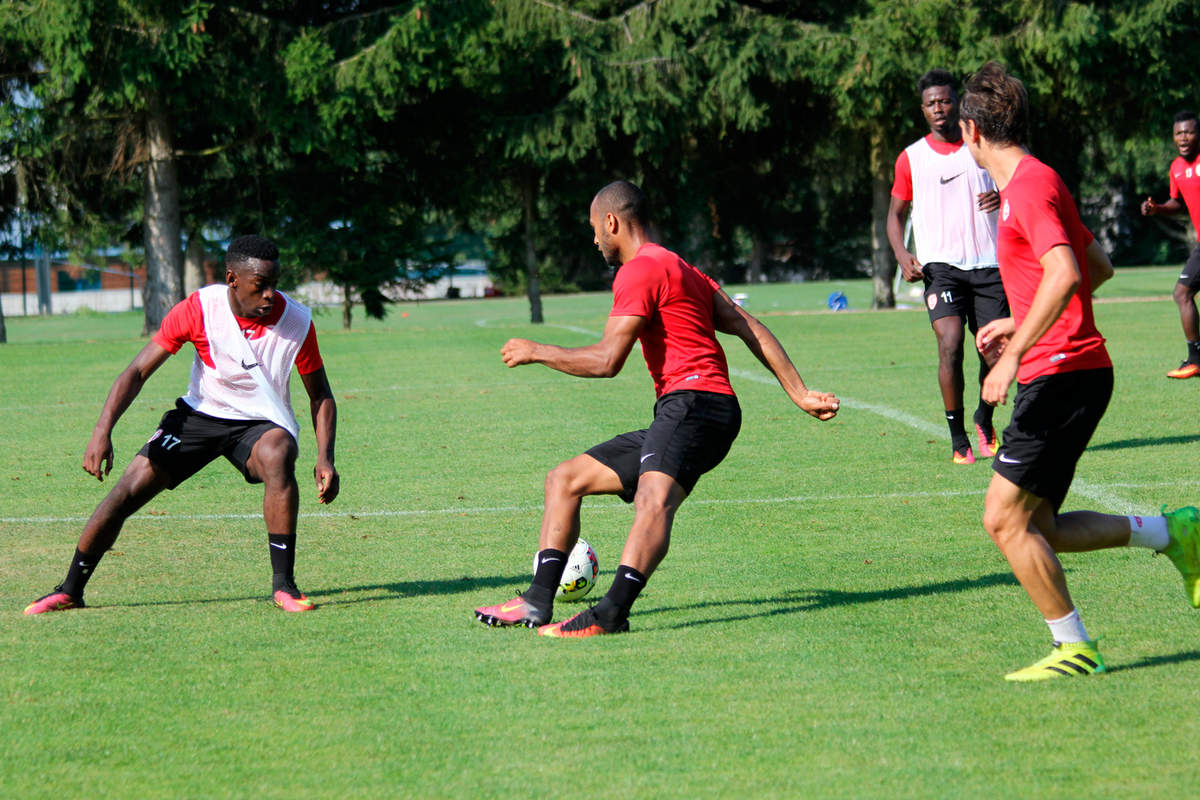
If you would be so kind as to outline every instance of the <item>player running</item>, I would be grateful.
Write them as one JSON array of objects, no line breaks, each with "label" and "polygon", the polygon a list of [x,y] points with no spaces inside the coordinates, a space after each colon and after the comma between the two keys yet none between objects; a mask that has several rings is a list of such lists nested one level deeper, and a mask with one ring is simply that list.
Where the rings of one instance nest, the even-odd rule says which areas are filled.
[{"label": "player running", "polygon": [[299,491],[294,471],[299,426],[290,404],[289,379],[294,364],[309,395],[318,451],[314,473],[319,503],[333,502],[339,491],[339,477],[334,465],[336,406],[321,360],[310,310],[275,289],[280,273],[278,249],[260,235],[235,238],[225,255],[226,283],[203,287],[169,310],[158,332],[114,382],[86,450],[82,468],[102,481],[113,467],[112,429],[151,375],[187,341],[196,349],[187,395],[178,400],[85,525],[64,582],[24,610],[29,615],[84,607],[83,590],[105,552],[112,547],[126,519],[164,489],[173,489],[220,455],[239,468],[248,483],[264,483],[264,511],[273,576],[274,605],[288,612],[307,612],[315,606],[297,587],[293,576]]},{"label": "player running", "polygon": [[[1141,205],[1141,214],[1148,216],[1181,213],[1185,203],[1195,230],[1200,237],[1200,133],[1197,126],[1197,114],[1185,110],[1174,117],[1173,138],[1179,153],[1169,166],[1169,199],[1161,204],[1148,197]],[[1178,307],[1188,352],[1187,356],[1178,368],[1168,371],[1167,376],[1171,378],[1184,379],[1200,375],[1200,318],[1194,298],[1200,286],[1200,242],[1188,259],[1173,290],[1173,298]]]},{"label": "player running", "polygon": [[[585,347],[567,348],[520,339],[508,340],[500,354],[508,367],[537,363],[580,377],[612,377],[619,373],[635,342],[639,341],[658,396],[650,428],[622,434],[554,467],[547,476],[536,569],[530,588],[507,603],[475,609],[476,618],[487,625],[537,627],[540,636],[583,637],[627,631],[630,608],[667,551],[674,514],[702,476],[723,460],[739,431],[742,412],[730,384],[726,360],[715,332],[734,333],[775,376],[796,406],[822,421],[833,418],[839,405],[833,394],[809,391],[778,340],[764,325],[736,305],[714,281],[650,238],[645,195],[631,183],[619,180],[603,188],[592,200],[589,217],[596,245],[608,264],[619,267],[613,285],[614,302],[601,341]],[[579,538],[582,497],[610,493],[634,504],[635,516],[610,590],[596,605],[563,622],[551,624],[553,601],[568,555]]]},{"label": "player running", "polygon": [[[964,324],[974,335],[980,326],[1010,314],[996,260],[996,213],[1000,200],[988,172],[977,166],[964,147],[958,121],[958,98],[950,72],[934,68],[920,78],[917,87],[930,133],[906,148],[896,160],[886,233],[906,281],[923,280],[929,318],[938,343],[938,380],[951,438],[953,464],[973,464],[975,459],[964,421]],[[980,398],[973,417],[980,458],[992,458],[997,447],[992,407]],[[910,252],[905,245],[904,218],[910,209],[918,256]],[[981,356],[978,379],[981,385],[989,369]]]},{"label": "player running", "polygon": [[985,499],[984,527],[1011,564],[1013,572],[1048,624],[1054,643],[1050,656],[1005,676],[1010,681],[1034,681],[1104,672],[1104,662],[1072,602],[1057,554],[1136,545],[1166,553],[1182,574],[1189,602],[1200,608],[1200,511],[1188,507],[1160,517],[1117,516],[1090,511],[1059,513],[1080,457],[1108,405],[1113,385],[1112,363],[1093,320],[1091,294],[1113,271],[1108,258],[1081,222],[1074,201],[1058,174],[1030,154],[1025,145],[1028,134],[1028,100],[1023,84],[992,61],[968,80],[960,109],[963,137],[973,157],[994,177],[1002,199],[998,229],[998,260],[1013,317],[994,321],[977,332],[978,351],[999,355],[983,384],[984,400],[1002,405],[1015,378],[1018,382],[1012,417],[993,465],[994,474]]}]

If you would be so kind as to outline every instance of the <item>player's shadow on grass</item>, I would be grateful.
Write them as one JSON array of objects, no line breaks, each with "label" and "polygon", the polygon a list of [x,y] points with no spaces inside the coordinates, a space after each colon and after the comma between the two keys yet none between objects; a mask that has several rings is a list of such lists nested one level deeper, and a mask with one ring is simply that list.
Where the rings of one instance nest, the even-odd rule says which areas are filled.
[{"label": "player's shadow on grass", "polygon": [[512,596],[520,592],[529,580],[527,575],[498,576],[465,576],[455,579],[436,579],[372,584],[332,589],[325,591],[308,591],[308,596],[322,605],[332,606],[419,596],[449,595],[466,593],[480,589],[492,589],[506,587],[512,590]]},{"label": "player's shadow on grass", "polygon": [[742,600],[721,601],[678,606],[662,607],[640,611],[649,614],[675,612],[722,607],[755,606],[779,606],[765,610],[731,614],[682,622],[666,627],[679,629],[702,625],[731,623],[755,619],[814,611],[843,606],[969,591],[1000,586],[1020,586],[1012,573],[994,573],[971,579],[960,579],[917,586],[898,587],[874,591],[812,590],[800,590],[781,596]]},{"label": "player's shadow on grass", "polygon": [[1157,437],[1143,437],[1120,440],[1093,445],[1089,445],[1088,450],[1113,450],[1174,444],[1187,444],[1200,441],[1200,434]]},{"label": "player's shadow on grass", "polygon": [[1106,673],[1112,673],[1127,670],[1154,667],[1200,660],[1200,650],[1192,650],[1173,654],[1148,657],[1127,664],[1117,665],[1106,664]]}]

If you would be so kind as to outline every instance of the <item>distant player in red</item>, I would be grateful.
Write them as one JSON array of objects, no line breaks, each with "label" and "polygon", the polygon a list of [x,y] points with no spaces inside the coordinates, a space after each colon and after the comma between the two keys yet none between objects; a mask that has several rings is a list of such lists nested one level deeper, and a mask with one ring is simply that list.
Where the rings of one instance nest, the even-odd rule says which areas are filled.
[{"label": "distant player in red", "polygon": [[1113,274],[1110,261],[1081,222],[1074,200],[1058,175],[1028,151],[1028,100],[1023,84],[992,61],[968,80],[960,110],[963,136],[972,155],[993,177],[1001,193],[997,251],[1004,285],[1014,315],[982,327],[975,338],[979,352],[997,357],[982,387],[984,400],[995,405],[1005,403],[1013,380],[1018,382],[1012,417],[993,465],[994,474],[985,500],[984,527],[1006,557],[1014,573],[1047,622],[1054,640],[1053,653],[1031,666],[1005,675],[1009,681],[1032,681],[1104,672],[1104,663],[1073,605],[1057,554],[1135,545],[1166,553],[1183,575],[1189,602],[1200,608],[1200,511],[1188,507],[1163,517],[1120,516],[1088,511],[1060,512],[1078,461],[1107,407],[1113,387],[1113,367],[1092,315],[1091,292]]},{"label": "distant player in red", "polygon": [[[629,609],[667,551],[674,514],[700,478],[724,459],[740,429],[741,410],[730,384],[725,356],[716,338],[716,331],[737,335],[775,376],[796,406],[822,421],[832,418],[839,408],[836,396],[808,390],[782,346],[764,325],[736,305],[716,283],[675,254],[651,241],[646,204],[642,191],[626,180],[606,185],[593,199],[589,216],[596,245],[609,265],[619,267],[613,285],[614,303],[601,340],[590,346],[567,348],[512,338],[502,347],[501,356],[509,367],[537,363],[580,377],[612,377],[620,371],[635,342],[639,341],[658,396],[650,428],[623,434],[557,466],[547,475],[536,571],[530,588],[507,603],[475,609],[476,618],[488,625],[538,627],[539,635],[583,637],[628,630]],[[569,554],[579,537],[582,497],[610,493],[634,504],[635,515],[611,589],[597,605],[563,622],[550,624],[555,594]]]},{"label": "distant player in red", "polygon": [[[948,71],[934,68],[918,79],[917,87],[929,133],[903,150],[896,161],[886,231],[905,281],[923,281],[929,318],[938,343],[938,379],[952,444],[952,461],[956,464],[973,464],[976,457],[991,458],[997,447],[992,408],[980,398],[973,417],[979,452],[973,452],[965,426],[963,356],[966,327],[974,335],[980,326],[1010,314],[996,260],[996,213],[999,197],[989,173],[977,166],[963,144],[959,123],[956,81]],[[911,218],[916,254],[906,248],[905,215]],[[982,357],[979,366],[980,385],[989,369]]]},{"label": "distant player in red", "polygon": [[[1182,212],[1186,204],[1194,230],[1200,237],[1200,133],[1198,129],[1197,114],[1185,110],[1174,117],[1173,138],[1179,153],[1169,167],[1169,199],[1163,203],[1157,203],[1150,197],[1141,204],[1142,215],[1175,214]],[[1182,379],[1200,376],[1200,319],[1194,299],[1200,285],[1200,243],[1198,243],[1185,264],[1173,291],[1173,298],[1178,306],[1188,354],[1179,367],[1168,372],[1167,377]]]},{"label": "distant player in red", "polygon": [[170,309],[158,332],[116,380],[108,396],[84,456],[83,469],[101,481],[113,467],[112,429],[151,375],[184,344],[191,341],[196,351],[187,395],[178,400],[85,525],[64,582],[25,608],[26,615],[84,607],[83,591],[102,556],[114,544],[126,519],[164,489],[173,489],[221,455],[240,470],[248,483],[264,483],[264,511],[273,576],[273,602],[284,611],[304,612],[315,606],[296,586],[293,575],[299,490],[294,471],[299,426],[290,404],[289,381],[294,364],[308,392],[318,451],[314,471],[319,503],[331,503],[339,492],[339,477],[334,465],[336,405],[326,376],[309,310],[276,290],[280,269],[277,246],[260,236],[244,236],[234,240],[226,253],[226,283],[204,287]]}]

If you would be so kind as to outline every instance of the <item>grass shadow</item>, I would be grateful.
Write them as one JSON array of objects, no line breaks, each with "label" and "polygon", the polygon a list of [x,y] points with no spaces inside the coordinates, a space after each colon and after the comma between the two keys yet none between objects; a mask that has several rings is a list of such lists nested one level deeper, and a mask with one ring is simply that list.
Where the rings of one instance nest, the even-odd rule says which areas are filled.
[{"label": "grass shadow", "polygon": [[1113,450],[1174,444],[1187,444],[1200,441],[1200,434],[1157,437],[1143,437],[1119,440],[1095,445],[1089,445],[1088,450]]},{"label": "grass shadow", "polygon": [[765,610],[721,615],[678,623],[667,627],[675,630],[703,625],[729,623],[820,610],[842,606],[913,598],[941,594],[971,591],[999,586],[1020,586],[1012,573],[994,573],[971,579],[959,579],[916,586],[910,586],[872,591],[812,590],[792,592],[782,596],[743,600],[723,601],[676,606],[667,606],[646,610],[640,610],[641,614],[654,614],[729,607],[779,606]]},{"label": "grass shadow", "polygon": [[1200,661],[1200,650],[1192,650],[1173,654],[1149,657],[1127,664],[1115,666],[1106,665],[1106,673],[1113,673],[1128,670],[1155,667],[1192,661]]}]

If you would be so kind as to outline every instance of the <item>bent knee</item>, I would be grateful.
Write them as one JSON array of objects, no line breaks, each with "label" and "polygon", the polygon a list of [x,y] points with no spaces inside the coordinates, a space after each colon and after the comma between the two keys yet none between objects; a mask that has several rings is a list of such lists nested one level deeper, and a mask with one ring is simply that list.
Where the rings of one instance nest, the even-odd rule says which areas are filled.
[{"label": "bent knee", "polygon": [[1176,303],[1181,305],[1185,305],[1193,302],[1193,299],[1196,293],[1196,289],[1192,288],[1185,284],[1181,283],[1176,283],[1173,292],[1173,298]]}]

